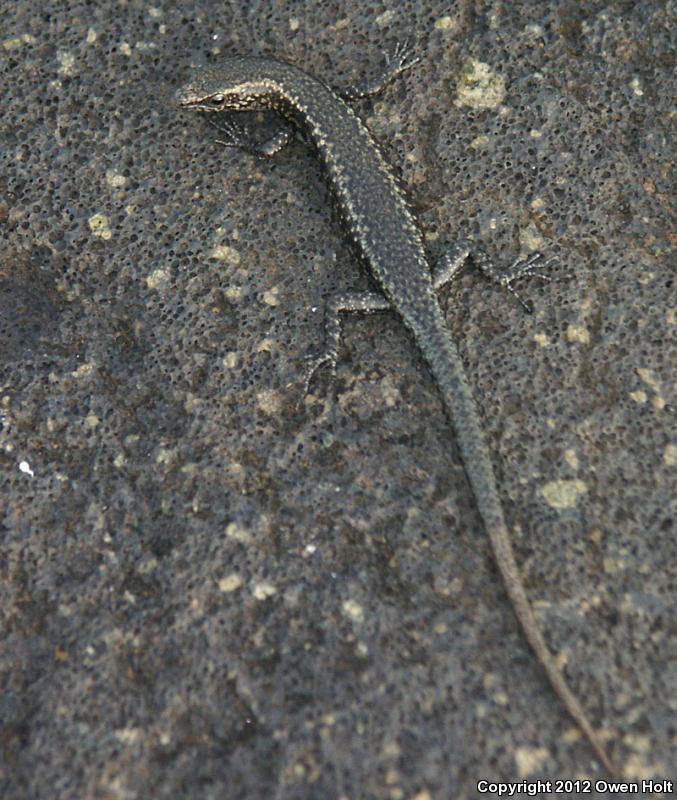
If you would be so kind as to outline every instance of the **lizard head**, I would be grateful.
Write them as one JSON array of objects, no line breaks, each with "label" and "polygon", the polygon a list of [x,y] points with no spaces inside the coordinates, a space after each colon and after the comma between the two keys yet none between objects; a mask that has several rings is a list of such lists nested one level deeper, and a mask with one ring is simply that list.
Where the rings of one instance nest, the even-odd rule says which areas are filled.
[{"label": "lizard head", "polygon": [[[270,99],[274,92],[273,81],[265,75],[266,69],[256,69],[258,59],[238,57],[232,57],[224,60],[218,64],[203,69],[176,92],[175,98],[178,105],[186,109],[210,112],[250,110],[264,110],[270,107]],[[270,70],[270,60],[261,59],[261,64],[267,64]]]}]

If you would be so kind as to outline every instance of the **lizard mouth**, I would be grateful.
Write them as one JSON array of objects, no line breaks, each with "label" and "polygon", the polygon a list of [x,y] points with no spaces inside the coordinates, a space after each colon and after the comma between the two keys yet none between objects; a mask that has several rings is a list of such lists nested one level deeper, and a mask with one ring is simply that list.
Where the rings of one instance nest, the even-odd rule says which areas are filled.
[{"label": "lizard mouth", "polygon": [[180,108],[189,109],[195,109],[200,107],[200,102],[190,98],[181,95],[177,93],[175,99],[177,104]]},{"label": "lizard mouth", "polygon": [[203,104],[203,98],[196,98],[195,94],[187,93],[184,89],[180,89],[175,92],[174,99],[176,104],[179,108],[190,109],[199,109]]},{"label": "lizard mouth", "polygon": [[195,91],[190,91],[185,88],[178,90],[175,95],[175,101],[180,108],[193,110],[206,111],[218,111],[223,110],[226,104],[224,95],[220,93],[210,94],[206,96],[202,94],[198,95]]},{"label": "lizard mouth", "polygon": [[193,100],[187,99],[178,101],[178,106],[183,109],[207,112],[217,112],[223,110],[223,108],[202,100]]}]

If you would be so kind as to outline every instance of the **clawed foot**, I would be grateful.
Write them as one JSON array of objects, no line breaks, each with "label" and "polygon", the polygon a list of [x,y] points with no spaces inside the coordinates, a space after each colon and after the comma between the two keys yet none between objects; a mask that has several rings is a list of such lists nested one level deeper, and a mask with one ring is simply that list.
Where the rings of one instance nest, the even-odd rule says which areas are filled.
[{"label": "clawed foot", "polygon": [[222,134],[227,138],[223,139],[216,139],[215,141],[223,146],[244,149],[249,149],[250,143],[250,138],[246,129],[234,122],[227,120],[220,125],[208,117],[208,122]]},{"label": "clawed foot", "polygon": [[545,281],[556,282],[561,279],[539,271],[558,261],[554,256],[543,262],[543,255],[537,251],[526,259],[518,259],[506,270],[506,274],[511,281],[524,277],[530,276],[537,277]]},{"label": "clawed foot", "polygon": [[337,89],[337,93],[345,100],[349,102],[378,95],[392,80],[418,63],[420,59],[412,54],[412,49],[407,41],[397,43],[391,52],[384,54],[386,65],[379,77],[368,81],[363,81],[356,85]]},{"label": "clawed foot", "polygon": [[549,265],[557,261],[557,257],[552,257],[544,262],[542,254],[537,252],[525,259],[518,259],[509,266],[505,271],[496,274],[491,278],[508,290],[520,303],[527,313],[533,313],[533,303],[523,298],[513,286],[514,282],[525,277],[535,277],[548,282],[557,282],[562,279],[542,272]]},{"label": "clawed foot", "polygon": [[408,39],[402,42],[397,42],[391,54],[385,54],[388,71],[391,77],[398,75],[411,68],[416,64],[420,62],[420,58],[413,55],[412,48]]},{"label": "clawed foot", "polygon": [[308,356],[307,359],[312,361],[306,375],[304,386],[304,390],[303,397],[307,396],[310,392],[310,385],[317,371],[326,364],[329,364],[331,381],[334,382],[336,375],[336,370],[337,358],[336,354],[330,351],[326,351],[318,356]]}]

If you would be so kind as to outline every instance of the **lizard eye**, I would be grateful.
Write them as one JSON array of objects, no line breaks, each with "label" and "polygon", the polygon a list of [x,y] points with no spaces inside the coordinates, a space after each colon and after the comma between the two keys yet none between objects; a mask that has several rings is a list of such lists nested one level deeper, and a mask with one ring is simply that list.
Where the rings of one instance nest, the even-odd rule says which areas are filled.
[{"label": "lizard eye", "polygon": [[210,98],[210,104],[214,106],[218,106],[223,105],[225,99],[223,94],[216,94]]}]

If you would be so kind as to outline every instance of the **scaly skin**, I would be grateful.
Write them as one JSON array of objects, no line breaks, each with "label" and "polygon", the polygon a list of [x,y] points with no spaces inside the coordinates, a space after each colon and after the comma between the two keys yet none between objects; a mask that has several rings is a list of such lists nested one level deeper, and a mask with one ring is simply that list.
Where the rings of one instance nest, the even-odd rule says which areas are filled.
[{"label": "scaly skin", "polygon": [[[422,236],[399,185],[366,127],[336,91],[294,66],[268,58],[235,57],[202,71],[176,93],[180,107],[207,112],[274,109],[302,131],[315,147],[323,165],[347,231],[383,293],[339,296],[332,305],[325,353],[314,363],[336,365],[339,333],[338,313],[344,311],[379,311],[391,308],[401,317],[429,365],[457,435],[465,468],[512,605],[525,635],[561,701],[586,736],[609,773],[617,772],[600,740],[549,651],[534,616],[515,561],[478,412],[457,348],[446,324],[435,293],[436,286],[424,250]],[[223,144],[270,156],[288,140],[287,132],[274,138],[275,145],[253,146],[237,126],[232,123],[221,129],[227,138]],[[513,264],[509,278],[500,276],[483,253],[476,253],[475,261],[489,277],[512,289],[511,281],[522,274],[535,274],[534,265],[539,256]],[[412,66],[405,49],[397,49],[385,75],[386,80]],[[454,259],[445,279],[452,277],[469,251],[466,247]],[[349,90],[347,100],[375,93],[382,84],[367,90]]]}]

